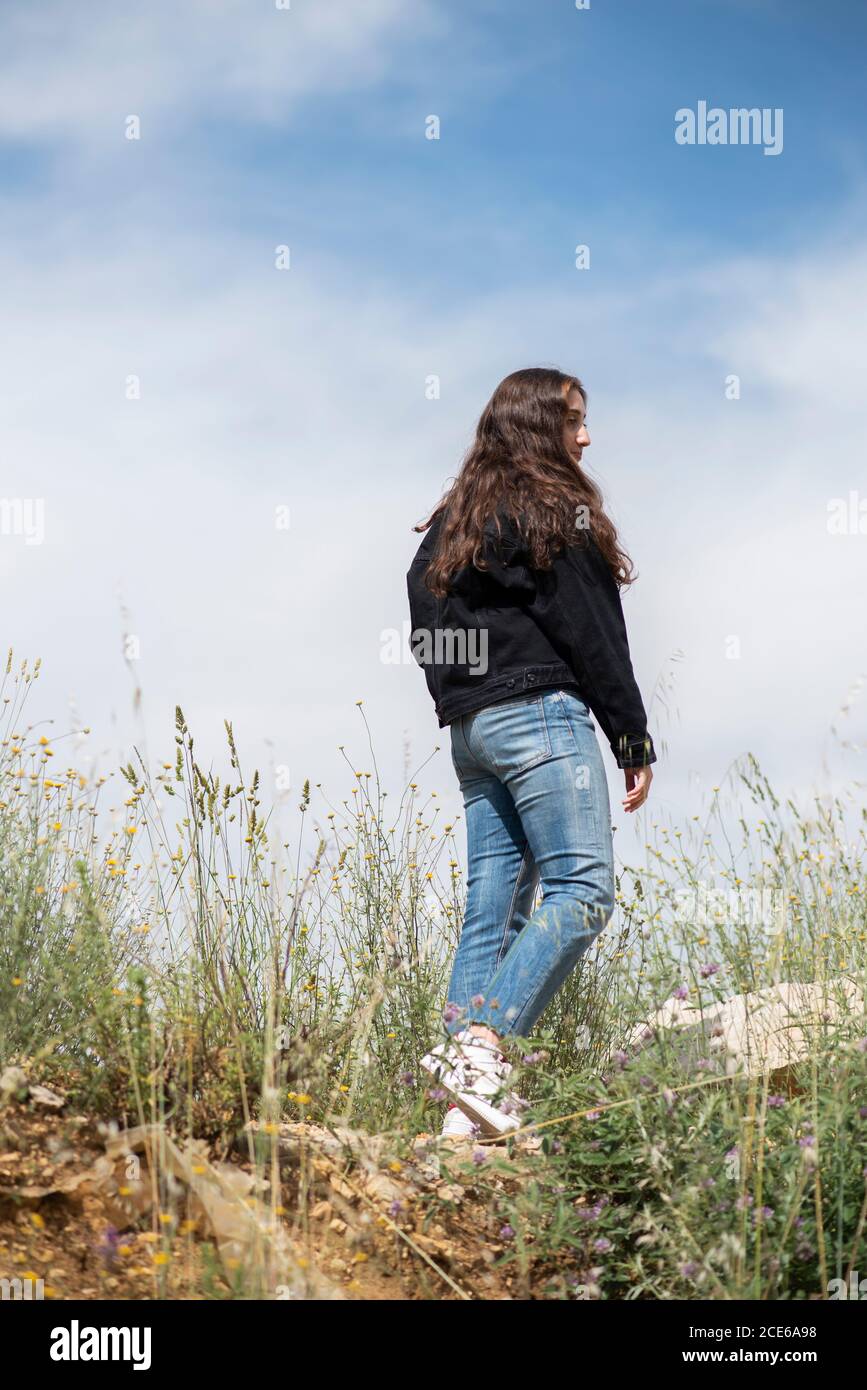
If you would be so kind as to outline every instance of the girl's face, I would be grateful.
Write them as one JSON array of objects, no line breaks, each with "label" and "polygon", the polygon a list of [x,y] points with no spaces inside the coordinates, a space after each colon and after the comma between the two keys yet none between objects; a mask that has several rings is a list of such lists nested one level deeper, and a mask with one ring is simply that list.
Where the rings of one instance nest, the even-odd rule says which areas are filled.
[{"label": "girl's face", "polygon": [[584,448],[589,446],[591,442],[585,423],[585,404],[581,393],[575,386],[571,386],[566,394],[567,412],[563,427],[563,444],[567,452],[575,462],[580,463]]}]

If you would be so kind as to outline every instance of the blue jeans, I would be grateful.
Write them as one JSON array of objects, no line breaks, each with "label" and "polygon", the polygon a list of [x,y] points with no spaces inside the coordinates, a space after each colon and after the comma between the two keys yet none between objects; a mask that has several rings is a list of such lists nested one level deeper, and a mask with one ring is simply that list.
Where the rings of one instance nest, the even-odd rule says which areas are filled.
[{"label": "blue jeans", "polygon": [[[590,711],[576,691],[550,689],[511,698],[463,716],[450,723],[452,760],[459,779],[466,812],[468,859],[467,899],[463,927],[447,993],[446,1028],[452,1034],[472,1022],[488,1025],[501,1036],[509,1032],[528,1037],[541,1013],[610,918],[614,908],[613,846],[607,778]],[[535,912],[531,910],[539,881],[544,898]]]}]

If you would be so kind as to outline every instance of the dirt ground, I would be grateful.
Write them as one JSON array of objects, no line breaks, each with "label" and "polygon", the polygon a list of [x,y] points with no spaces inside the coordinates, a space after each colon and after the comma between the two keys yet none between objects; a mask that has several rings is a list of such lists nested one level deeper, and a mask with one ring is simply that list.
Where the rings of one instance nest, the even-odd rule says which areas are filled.
[{"label": "dirt ground", "polygon": [[[26,1099],[10,1098],[0,1110],[0,1279],[22,1281],[23,1294],[51,1299],[149,1300],[276,1296],[250,1290],[248,1224],[265,1216],[279,1229],[282,1257],[291,1252],[294,1283],[288,1287],[272,1276],[277,1297],[320,1297],[356,1300],[506,1299],[535,1296],[513,1263],[499,1264],[506,1250],[490,1209],[491,1175],[478,1193],[473,1180],[473,1147],[429,1135],[416,1136],[411,1159],[396,1160],[394,1139],[308,1124],[275,1125],[261,1140],[271,1150],[271,1161],[258,1169],[249,1161],[247,1136],[228,1159],[218,1163],[200,1146],[188,1170],[155,1174],[152,1144],[138,1143],[141,1159],[119,1151],[125,1137],[88,1118]],[[497,1157],[496,1187],[524,1181],[543,1155],[521,1151],[511,1164],[502,1146],[491,1146]],[[279,1176],[279,1198],[264,1173]]]}]

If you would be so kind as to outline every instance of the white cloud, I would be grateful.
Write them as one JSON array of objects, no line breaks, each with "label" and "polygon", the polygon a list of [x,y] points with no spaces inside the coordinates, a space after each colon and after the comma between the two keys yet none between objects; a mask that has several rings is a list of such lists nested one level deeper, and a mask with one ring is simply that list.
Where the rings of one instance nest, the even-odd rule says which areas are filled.
[{"label": "white cloud", "polygon": [[[436,278],[374,277],[347,252],[339,263],[308,247],[288,274],[271,268],[270,228],[247,234],[209,223],[207,206],[168,205],[129,187],[105,208],[66,206],[53,187],[12,204],[1,264],[5,331],[0,359],[5,410],[1,496],[45,497],[47,540],[40,548],[0,535],[0,581],[14,596],[3,633],[20,654],[45,658],[38,705],[61,723],[67,695],[119,758],[134,734],[129,676],[120,655],[119,590],[139,638],[150,751],[171,753],[174,704],[182,703],[205,761],[222,758],[222,718],[231,718],[247,764],[283,761],[340,796],[349,786],[338,743],[363,754],[367,743],[354,701],[364,699],[387,786],[397,790],[407,733],[417,762],[442,745],[428,778],[452,814],[459,803],[446,746],[418,667],[382,665],[379,634],[407,618],[404,574],[419,539],[411,531],[457,468],[481,407],[500,376],[520,365],[554,361],[585,378],[591,392],[592,463],[642,577],[624,600],[633,655],[645,699],[672,651],[684,649],[674,696],[679,724],[652,710],[651,729],[671,744],[671,761],[656,767],[655,808],[693,810],[694,784],[712,785],[746,747],[768,757],[770,775],[802,784],[817,764],[827,728],[865,660],[861,612],[866,537],[827,535],[827,499],[861,485],[867,430],[862,410],[867,273],[864,246],[815,245],[801,257],[723,261],[610,289],[590,275],[575,296],[546,285],[437,297]],[[292,11],[203,2],[110,11],[89,27],[75,7],[7,5],[0,23],[0,133],[108,148],[129,109],[167,124],[190,117],[281,119],[305,95],[352,89],[388,75],[400,45],[440,22],[428,3],[293,0]],[[275,505],[288,502],[294,524],[287,535],[273,529]],[[741,375],[741,401],[724,400],[726,373]],[[442,376],[442,400],[424,400],[427,374]],[[123,397],[131,373],[141,376],[142,401]],[[623,779],[608,758],[615,812]],[[726,658],[728,637],[740,638],[740,659]],[[851,714],[856,739],[865,714]]]},{"label": "white cloud", "polygon": [[[604,294],[587,307],[584,362],[565,357],[573,338],[570,307],[543,292],[472,299],[438,309],[354,279],[320,259],[307,278],[260,270],[247,243],[234,246],[236,277],[205,295],[181,293],[196,245],[159,240],[116,263],[5,261],[8,334],[0,365],[11,416],[6,431],[4,495],[45,496],[47,540],[40,548],[2,537],[0,571],[6,592],[17,586],[5,629],[20,655],[44,656],[43,708],[57,716],[59,693],[73,693],[83,716],[122,746],[132,735],[129,677],[120,657],[119,585],[138,635],[151,750],[171,753],[173,705],[181,702],[206,758],[222,756],[222,719],[230,717],[249,764],[271,757],[339,792],[348,785],[337,747],[367,748],[354,701],[364,699],[388,785],[397,785],[407,730],[418,761],[440,742],[439,771],[429,773],[451,813],[459,805],[446,745],[419,669],[381,664],[380,633],[405,619],[404,574],[418,540],[410,531],[454,472],[484,399],[501,374],[526,361],[558,359],[584,372],[592,389],[595,465],[642,578],[624,600],[634,660],[645,697],[672,650],[685,650],[674,696],[680,722],[668,726],[657,708],[650,726],[672,746],[671,762],[657,768],[657,809],[684,810],[691,774],[711,785],[747,747],[767,756],[772,774],[803,778],[849,685],[865,666],[861,610],[866,537],[827,535],[828,489],[859,480],[866,432],[827,418],[819,441],[808,427],[815,402],[801,391],[822,337],[849,336],[851,318],[865,309],[862,258],[833,265],[834,293],[822,302],[802,264],[777,271],[777,296],[706,304],[704,357],[693,360],[688,380],[675,369],[666,394],[642,390],[642,343],[650,313],[658,330],[667,318],[664,285],[629,297],[629,311],[607,313]],[[743,367],[742,401],[723,400],[721,368],[734,357]],[[440,402],[424,401],[422,384],[430,371],[441,371],[448,386]],[[274,506],[291,506],[293,529],[274,532]],[[123,398],[129,372],[141,374],[142,401]],[[609,759],[614,808],[623,780]],[[725,641],[740,638],[740,658],[727,659]],[[792,359],[783,381],[776,366],[781,354]],[[771,379],[776,394],[753,401]]]},{"label": "white cloud", "polygon": [[292,0],[291,9],[278,9],[273,0],[251,5],[248,0],[152,0],[138,6],[98,6],[98,17],[76,5],[6,0],[0,15],[0,135],[53,137],[62,147],[73,137],[99,133],[112,140],[126,115],[134,113],[151,122],[194,113],[218,122],[230,115],[269,121],[283,117],[301,97],[361,88],[384,77],[393,61],[396,43],[402,38],[414,40],[439,30],[444,22],[428,0]]}]

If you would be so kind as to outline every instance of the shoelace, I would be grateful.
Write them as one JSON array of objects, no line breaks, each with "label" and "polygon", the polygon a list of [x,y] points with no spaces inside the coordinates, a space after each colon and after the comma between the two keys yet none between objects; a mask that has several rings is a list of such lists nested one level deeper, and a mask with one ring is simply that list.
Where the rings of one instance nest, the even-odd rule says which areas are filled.
[{"label": "shoelace", "polygon": [[499,1098],[495,1103],[509,1113],[520,1112],[523,1103],[517,1093],[508,1089],[508,1082],[513,1068],[504,1055],[489,1041],[472,1034],[463,1033],[454,1036],[455,1049],[449,1062],[460,1078],[459,1084],[471,1091],[482,1074],[491,1079],[496,1079]]},{"label": "shoelace", "polygon": [[495,1079],[500,1083],[501,1088],[505,1086],[511,1073],[511,1065],[499,1054],[484,1047],[467,1056],[465,1051],[459,1057],[458,1066],[466,1082],[470,1085],[482,1074]]},{"label": "shoelace", "polygon": [[469,1049],[489,1058],[492,1065],[506,1074],[511,1071],[511,1067],[504,1055],[489,1040],[467,1032],[463,1032],[456,1035],[455,1040],[461,1048]]},{"label": "shoelace", "polygon": [[440,1056],[441,1064],[454,1070],[461,1078],[461,1083],[472,1090],[476,1082],[483,1076],[498,1083],[498,1090],[504,1090],[512,1070],[511,1065],[492,1042],[463,1030],[453,1036],[451,1050]]}]

